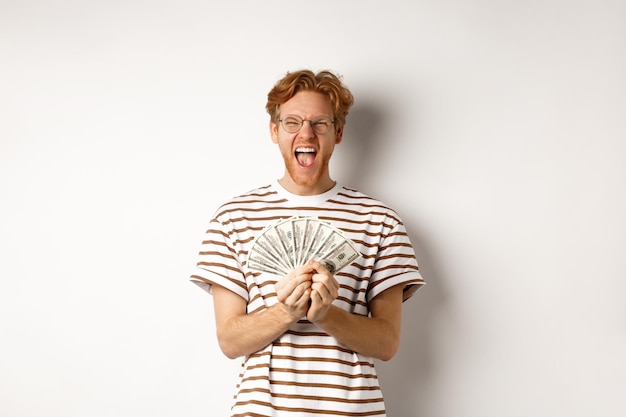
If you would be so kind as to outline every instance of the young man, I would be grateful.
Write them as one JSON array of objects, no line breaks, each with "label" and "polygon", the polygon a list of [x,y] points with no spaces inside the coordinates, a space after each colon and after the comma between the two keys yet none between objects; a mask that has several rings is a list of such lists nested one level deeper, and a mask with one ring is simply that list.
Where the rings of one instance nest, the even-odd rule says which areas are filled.
[{"label": "young man", "polygon": [[[329,163],[335,146],[341,142],[347,115],[354,97],[337,76],[327,70],[316,73],[304,70],[290,73],[277,82],[269,94],[266,107],[271,119],[269,125],[272,141],[277,144],[284,161],[285,171],[279,180],[236,197],[219,208],[210,223],[192,280],[213,294],[217,335],[221,349],[228,358],[245,357],[231,416],[385,416],[385,406],[372,359],[389,360],[394,356],[400,343],[402,305],[423,283],[408,235],[399,216],[385,204],[355,190],[337,184],[330,176]],[[337,271],[322,259],[304,259],[299,263],[274,258],[275,262],[291,267],[283,274],[260,273],[249,257],[257,237],[270,227],[293,217],[305,219],[316,219],[337,229],[356,248],[358,259]],[[315,240],[311,231],[301,238]],[[279,251],[293,254],[293,248]]]}]

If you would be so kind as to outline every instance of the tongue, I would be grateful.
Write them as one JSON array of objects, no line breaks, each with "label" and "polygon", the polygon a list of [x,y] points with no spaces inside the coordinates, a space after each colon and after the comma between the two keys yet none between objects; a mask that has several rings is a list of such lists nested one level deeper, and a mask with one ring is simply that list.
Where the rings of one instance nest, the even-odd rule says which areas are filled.
[{"label": "tongue", "polygon": [[304,152],[298,152],[300,153],[296,153],[296,156],[298,161],[301,166],[305,166],[305,167],[309,166],[313,164],[315,155],[314,153]]}]

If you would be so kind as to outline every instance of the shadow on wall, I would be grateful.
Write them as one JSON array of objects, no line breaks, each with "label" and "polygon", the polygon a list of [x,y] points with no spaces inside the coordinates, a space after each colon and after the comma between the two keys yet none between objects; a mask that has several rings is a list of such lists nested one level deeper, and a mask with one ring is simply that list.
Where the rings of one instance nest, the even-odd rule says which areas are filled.
[{"label": "shadow on wall", "polygon": [[[403,212],[402,216],[415,249],[421,272],[427,284],[406,301],[403,308],[401,347],[397,355],[389,362],[378,362],[377,367],[389,417],[407,417],[428,415],[429,394],[434,390],[431,385],[432,377],[437,373],[430,336],[435,325],[433,318],[444,308],[445,298],[443,289],[437,276],[437,262],[427,242],[420,238],[420,218],[412,217],[410,212]],[[346,140],[341,144],[342,150],[346,157],[342,182],[376,197],[376,190],[392,179],[386,177],[381,168],[389,165],[387,158],[392,158],[394,153],[402,150],[402,144],[396,143],[390,135],[391,116],[384,103],[362,101],[351,110],[346,131]],[[412,183],[411,173],[409,169],[396,185],[401,189],[409,191]],[[392,207],[396,206],[393,201],[384,201]],[[401,194],[393,198],[402,198]]]},{"label": "shadow on wall", "polygon": [[[385,109],[380,105],[373,102],[360,101],[353,106],[348,116],[345,131],[345,137],[339,148],[341,152],[339,156],[347,155],[341,160],[342,176],[342,183],[349,187],[353,187],[367,193],[372,181],[381,174],[375,167],[380,166],[377,162],[385,149],[384,136],[385,124],[389,118],[385,113]],[[347,167],[343,166],[344,162]]]},{"label": "shadow on wall", "polygon": [[399,417],[426,416],[430,415],[429,401],[434,391],[433,385],[438,366],[434,352],[435,343],[432,338],[437,321],[436,317],[445,307],[445,294],[436,271],[436,261],[429,250],[427,242],[420,239],[419,228],[414,220],[404,217],[404,221],[409,232],[426,285],[414,294],[412,298],[406,301],[403,307],[401,348],[391,361],[377,363],[377,368],[387,407],[387,417]]}]

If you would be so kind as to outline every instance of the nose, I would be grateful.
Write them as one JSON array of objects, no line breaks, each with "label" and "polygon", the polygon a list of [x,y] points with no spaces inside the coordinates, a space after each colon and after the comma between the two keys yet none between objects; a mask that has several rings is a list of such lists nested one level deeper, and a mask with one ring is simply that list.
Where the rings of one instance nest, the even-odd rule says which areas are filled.
[{"label": "nose", "polygon": [[308,138],[310,137],[314,137],[315,133],[312,127],[312,122],[308,120],[304,120],[302,125],[298,133],[302,137]]}]

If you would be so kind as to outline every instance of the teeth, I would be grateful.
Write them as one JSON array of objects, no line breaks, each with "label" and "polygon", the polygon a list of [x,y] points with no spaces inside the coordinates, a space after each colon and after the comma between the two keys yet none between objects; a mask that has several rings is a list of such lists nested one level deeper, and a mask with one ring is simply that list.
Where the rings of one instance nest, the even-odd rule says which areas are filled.
[{"label": "teeth", "polygon": [[315,151],[315,149],[314,148],[310,148],[300,147],[296,149],[296,152],[305,153],[314,153]]}]

